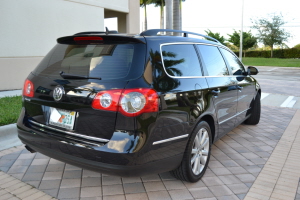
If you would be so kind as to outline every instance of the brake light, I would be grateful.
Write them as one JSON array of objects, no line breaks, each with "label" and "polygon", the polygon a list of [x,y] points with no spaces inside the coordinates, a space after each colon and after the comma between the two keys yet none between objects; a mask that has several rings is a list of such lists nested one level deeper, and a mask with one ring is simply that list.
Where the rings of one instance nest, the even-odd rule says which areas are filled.
[{"label": "brake light", "polygon": [[123,92],[119,102],[120,106],[119,113],[120,111],[123,115],[131,117],[140,115],[140,114],[144,113],[157,112],[158,110],[158,96],[155,90],[146,88],[140,88],[138,89],[125,89]]},{"label": "brake light", "polygon": [[30,80],[26,79],[24,84],[23,91],[23,96],[32,97],[34,96],[34,86],[32,82]]},{"label": "brake light", "polygon": [[102,37],[92,36],[90,37],[76,37],[75,36],[74,41],[103,41],[103,38]]},{"label": "brake light", "polygon": [[157,112],[159,104],[158,103],[158,96],[155,90],[147,88],[138,88],[134,89],[112,90],[98,92],[92,103],[92,108],[96,109],[119,112],[126,116],[131,117],[137,116],[143,113]]}]

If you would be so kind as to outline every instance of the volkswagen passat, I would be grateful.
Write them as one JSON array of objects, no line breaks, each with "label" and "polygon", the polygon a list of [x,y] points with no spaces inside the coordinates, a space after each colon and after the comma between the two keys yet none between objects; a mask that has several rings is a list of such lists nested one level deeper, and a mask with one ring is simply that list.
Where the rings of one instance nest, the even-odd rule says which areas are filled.
[{"label": "volkswagen passat", "polygon": [[[182,31],[156,29],[143,32],[138,35],[126,35],[97,32],[86,32],[59,38],[56,45],[44,58],[35,70],[31,72],[24,83],[23,94],[23,107],[17,124],[20,139],[31,152],[38,152],[67,163],[108,174],[124,176],[140,176],[145,174],[169,171],[177,178],[192,182],[198,181],[204,174],[209,162],[212,143],[243,122],[247,124],[258,124],[260,117],[260,100],[261,90],[259,84],[252,76],[258,73],[255,67],[245,68],[234,53],[214,39],[204,35]],[[178,37],[161,35],[166,32],[176,32],[183,35]],[[187,37],[190,35],[202,36],[210,40]]]}]

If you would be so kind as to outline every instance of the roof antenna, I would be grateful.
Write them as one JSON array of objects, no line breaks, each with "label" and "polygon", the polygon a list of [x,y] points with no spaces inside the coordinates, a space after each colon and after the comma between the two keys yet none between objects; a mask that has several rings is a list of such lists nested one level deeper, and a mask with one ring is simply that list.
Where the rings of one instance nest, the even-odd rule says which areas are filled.
[{"label": "roof antenna", "polygon": [[107,27],[105,27],[106,29],[106,33],[105,31],[106,35],[108,35],[109,31]]}]

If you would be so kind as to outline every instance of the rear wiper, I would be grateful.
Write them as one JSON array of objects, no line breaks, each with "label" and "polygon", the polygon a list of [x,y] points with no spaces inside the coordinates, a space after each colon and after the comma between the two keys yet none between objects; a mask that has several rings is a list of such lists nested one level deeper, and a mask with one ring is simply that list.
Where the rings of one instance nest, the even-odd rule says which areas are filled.
[{"label": "rear wiper", "polygon": [[101,78],[99,77],[92,77],[86,76],[76,75],[64,73],[62,70],[60,73],[59,73],[62,78],[67,79],[96,79],[101,80]]}]

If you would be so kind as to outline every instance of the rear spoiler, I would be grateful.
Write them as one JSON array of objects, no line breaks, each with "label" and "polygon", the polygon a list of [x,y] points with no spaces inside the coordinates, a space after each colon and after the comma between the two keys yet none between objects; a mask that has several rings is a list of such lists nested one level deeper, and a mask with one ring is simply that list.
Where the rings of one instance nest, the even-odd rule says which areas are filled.
[{"label": "rear spoiler", "polygon": [[56,39],[59,44],[111,44],[130,43],[141,43],[145,44],[145,41],[141,41],[143,40],[137,38],[119,35],[102,35],[98,34],[92,35],[84,35],[80,34],[80,35],[67,36]]}]

